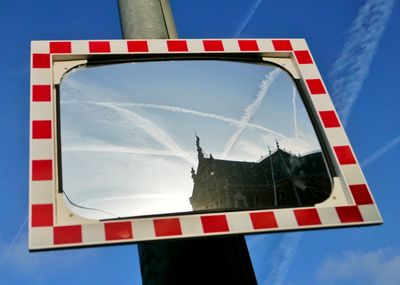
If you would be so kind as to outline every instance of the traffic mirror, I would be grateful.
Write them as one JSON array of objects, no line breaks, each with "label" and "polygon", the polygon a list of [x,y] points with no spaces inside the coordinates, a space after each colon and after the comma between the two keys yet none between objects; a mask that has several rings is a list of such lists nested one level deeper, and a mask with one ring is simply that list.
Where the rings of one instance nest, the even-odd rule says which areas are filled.
[{"label": "traffic mirror", "polygon": [[245,40],[212,40],[52,41],[32,42],[30,168],[30,250],[162,239],[293,230],[356,225],[378,224],[382,221],[366,182],[309,50],[304,40]]}]

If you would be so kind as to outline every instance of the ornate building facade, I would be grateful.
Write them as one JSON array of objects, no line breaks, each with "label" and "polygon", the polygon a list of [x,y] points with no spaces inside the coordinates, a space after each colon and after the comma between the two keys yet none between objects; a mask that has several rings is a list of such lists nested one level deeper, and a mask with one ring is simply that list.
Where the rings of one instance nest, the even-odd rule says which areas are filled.
[{"label": "ornate building facade", "polygon": [[240,209],[244,210],[257,209],[312,206],[327,199],[331,193],[332,183],[321,152],[315,152],[304,156],[294,155],[280,148],[277,141],[277,149],[256,162],[235,161],[216,159],[212,156],[206,156],[200,145],[200,140],[196,135],[196,141],[198,157],[198,166],[196,172],[192,167],[193,191],[190,200],[193,210],[219,210]]}]

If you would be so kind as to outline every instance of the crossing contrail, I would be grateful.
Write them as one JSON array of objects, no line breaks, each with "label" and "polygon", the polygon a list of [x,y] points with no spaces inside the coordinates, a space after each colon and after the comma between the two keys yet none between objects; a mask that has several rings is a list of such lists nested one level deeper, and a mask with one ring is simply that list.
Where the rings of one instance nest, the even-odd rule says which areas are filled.
[{"label": "crossing contrail", "polygon": [[196,160],[187,152],[180,147],[170,136],[170,135],[155,123],[132,111],[119,107],[114,104],[110,103],[95,103],[96,105],[111,109],[115,111],[127,119],[131,121],[134,125],[142,130],[173,153],[175,153],[184,160],[192,165],[196,165]]},{"label": "crossing contrail", "polygon": [[223,153],[222,154],[221,159],[224,159],[230,151],[238,138],[246,127],[253,116],[257,111],[267,93],[269,88],[280,73],[281,71],[278,67],[271,72],[265,75],[264,79],[260,82],[259,89],[255,98],[245,109],[236,130],[228,140],[224,147]]},{"label": "crossing contrail", "polygon": [[[155,104],[137,103],[112,103],[117,106],[124,107],[140,107],[154,109],[158,109],[167,111],[187,114],[196,116],[209,118],[221,121],[230,123],[234,125],[242,125],[242,122],[238,120],[219,115],[204,112],[196,111],[184,108],[173,106]],[[278,136],[282,138],[287,138],[286,136],[280,133],[265,127],[256,124],[248,123],[246,126],[253,128],[262,130],[273,134]]]},{"label": "crossing contrail", "polygon": [[[112,104],[119,107],[139,107],[151,109],[156,109],[173,112],[187,114],[195,116],[208,118],[213,119],[220,121],[229,123],[237,126],[242,124],[242,122],[238,120],[223,116],[215,114],[197,111],[189,109],[173,106],[156,104],[142,103],[130,103],[122,102],[124,103],[110,102],[106,102],[74,101],[62,101],[61,104],[97,104],[101,103],[108,104]],[[251,123],[247,123],[247,127],[258,129],[275,135],[285,139],[288,137],[283,134],[268,128],[255,124]]]}]

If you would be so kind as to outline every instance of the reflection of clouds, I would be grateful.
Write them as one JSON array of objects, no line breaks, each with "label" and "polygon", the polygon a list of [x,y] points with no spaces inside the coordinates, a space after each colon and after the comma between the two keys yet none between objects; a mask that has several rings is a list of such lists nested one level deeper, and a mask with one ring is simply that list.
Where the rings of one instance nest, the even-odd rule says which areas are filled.
[{"label": "reflection of clouds", "polygon": [[[74,101],[83,97],[88,101],[98,101],[101,97],[103,101],[104,100],[113,98],[117,92],[104,86],[93,85],[89,80],[84,80],[79,78],[80,72],[67,78],[64,77],[61,83],[61,101],[64,102]],[[83,72],[86,70],[82,70],[82,74]],[[70,72],[66,73],[69,74]]]},{"label": "reflection of clouds", "polygon": [[[62,120],[62,140],[63,188],[74,203],[112,213],[120,217],[191,211],[190,198],[193,187],[193,182],[190,176],[190,168],[197,165],[196,150],[193,141],[187,136],[196,128],[200,129],[204,150],[212,152],[215,158],[219,158],[240,161],[258,161],[261,155],[268,155],[268,146],[274,147],[277,139],[281,146],[289,151],[302,153],[314,150],[315,134],[311,133],[306,112],[300,104],[298,110],[293,97],[297,95],[282,87],[291,84],[290,78],[282,76],[275,80],[280,73],[280,69],[268,67],[268,72],[263,78],[257,89],[253,83],[239,92],[227,94],[235,105],[234,111],[226,107],[225,101],[216,100],[211,92],[204,93],[204,104],[196,100],[192,101],[189,96],[181,102],[182,97],[175,95],[187,92],[178,88],[165,95],[162,88],[149,86],[150,90],[160,89],[160,95],[150,93],[145,96],[115,88],[103,87],[107,82],[96,83],[99,78],[92,74],[82,76],[82,83],[75,75],[63,81],[61,102]],[[87,218],[111,218],[104,213],[76,208],[75,212]],[[272,117],[265,117],[264,111],[271,115],[271,109],[287,114],[276,120]],[[294,121],[298,119],[294,129],[296,135],[292,137],[283,135],[282,131],[289,133],[293,131],[293,127],[291,102],[293,106]],[[205,112],[210,110],[210,97],[214,106],[220,106],[215,113]],[[249,102],[244,92],[249,91],[256,94],[253,100]],[[249,122],[255,120],[257,112],[261,118],[257,124]],[[175,99],[184,106],[191,106],[187,109],[175,105]],[[269,107],[262,112],[258,112],[262,103]],[[264,126],[272,126],[279,129],[279,133]],[[268,97],[269,102],[264,100],[267,92],[271,93]],[[163,100],[169,96],[172,100]],[[145,90],[144,85],[139,88]],[[190,109],[195,106],[196,110]]]},{"label": "reflection of clouds", "polygon": [[[190,164],[173,156],[155,156],[147,157],[140,154],[130,154],[114,152],[81,152],[69,151],[63,153],[63,166],[64,186],[69,196],[76,204],[101,209],[121,217],[133,215],[132,213],[140,215],[152,213],[175,212],[190,210],[189,198],[192,190],[192,183],[190,177]],[[89,218],[110,218],[110,216],[103,213],[88,210],[74,209],[77,213]]]},{"label": "reflection of clouds", "polygon": [[237,157],[239,161],[244,160],[239,157],[247,157],[249,156],[253,158],[252,161],[259,161],[263,157],[268,156],[268,147],[273,148],[276,143],[277,137],[271,134],[256,134],[256,136],[251,136],[247,134],[246,138],[242,138],[237,141],[233,147],[230,152],[230,156]]},{"label": "reflection of clouds", "polygon": [[96,103],[97,105],[112,109],[127,119],[133,124],[142,130],[164,146],[171,151],[175,153],[183,159],[193,165],[197,164],[196,163],[192,156],[180,147],[171,136],[155,123],[136,113],[132,111],[124,109],[115,105],[111,103]]},{"label": "reflection of clouds", "polygon": [[297,138],[293,137],[285,140],[279,141],[281,148],[294,153],[295,154],[299,153],[299,154],[303,155],[314,151],[320,150],[320,146],[318,144],[317,140],[312,137],[310,139],[306,138],[299,137]]},{"label": "reflection of clouds", "polygon": [[318,141],[316,140],[315,135],[311,134],[307,137],[292,137],[284,139],[279,139],[275,136],[268,134],[259,135],[259,140],[257,141],[245,139],[239,139],[231,151],[230,159],[234,158],[239,161],[244,160],[243,157],[253,157],[253,161],[258,161],[259,159],[268,155],[268,147],[272,150],[276,148],[276,142],[278,142],[281,148],[296,155],[298,154],[302,155],[307,154],[314,151],[320,150],[320,146],[318,145]]},{"label": "reflection of clouds", "polygon": [[[260,146],[260,144],[247,140],[239,140],[235,145],[230,154],[234,157],[249,156],[249,155],[253,156],[258,155],[256,156],[261,156],[265,154],[267,154],[267,148],[265,147]],[[260,158],[261,157],[254,157],[254,160],[256,160]],[[242,160],[240,159],[235,159],[238,160]]]},{"label": "reflection of clouds", "polygon": [[240,120],[240,124],[235,131],[228,140],[225,145],[222,155],[222,160],[226,157],[241,134],[251,119],[253,115],[257,112],[259,107],[268,91],[269,87],[273,84],[274,81],[281,71],[278,67],[271,72],[265,75],[264,79],[260,83],[258,92],[254,100],[245,108]]},{"label": "reflection of clouds", "polygon": [[294,134],[295,138],[298,138],[298,133],[297,116],[297,109],[296,102],[297,92],[296,87],[293,87],[292,96],[293,113],[294,127]]},{"label": "reflection of clouds", "polygon": [[[158,213],[171,213],[191,211],[192,209],[188,201],[190,196],[188,194],[177,192],[178,193],[169,192],[167,193],[143,193],[128,195],[107,197],[82,201],[81,204],[85,207],[90,207],[102,209],[108,209],[112,210],[114,214],[120,217],[124,217],[132,215],[134,216],[147,215]],[[118,204],[118,209],[114,206]],[[78,208],[76,212],[80,212]],[[98,213],[95,214],[98,218]]]},{"label": "reflection of clouds", "polygon": [[[186,178],[190,178],[190,164],[174,157],[167,157],[155,156],[147,159],[141,155],[120,153],[66,152],[63,156],[64,175],[65,179],[64,188],[68,189],[74,195],[80,197],[80,200],[85,200],[92,199],[91,194],[101,191],[98,195],[99,198],[109,197],[111,193],[118,196],[125,195],[135,190],[133,193],[146,193],[150,192],[165,193],[169,193],[173,188],[186,189],[188,194],[191,189],[191,182]],[[87,189],[88,192],[93,191],[89,196],[85,195],[86,192],[80,192],[81,189]]]},{"label": "reflection of clouds", "polygon": [[[116,106],[123,107],[140,107],[154,109],[158,109],[167,111],[187,114],[202,117],[210,118],[215,119],[221,121],[230,123],[236,126],[242,126],[243,122],[234,119],[219,115],[187,109],[175,106],[171,106],[154,104],[132,103],[112,103]],[[256,124],[248,123],[247,122],[246,126],[252,128],[263,130],[274,134],[282,138],[286,138],[286,136],[280,133]],[[111,102],[98,102],[101,103],[108,104]],[[74,103],[79,103],[75,101]],[[73,102],[68,102],[71,103]]]},{"label": "reflection of clouds", "polygon": [[166,150],[148,149],[142,148],[128,147],[124,147],[112,145],[108,145],[102,144],[98,145],[94,144],[90,145],[86,144],[87,145],[72,145],[63,147],[63,153],[66,152],[109,152],[114,153],[137,154],[147,155],[170,156],[177,156],[177,154],[173,152]]}]

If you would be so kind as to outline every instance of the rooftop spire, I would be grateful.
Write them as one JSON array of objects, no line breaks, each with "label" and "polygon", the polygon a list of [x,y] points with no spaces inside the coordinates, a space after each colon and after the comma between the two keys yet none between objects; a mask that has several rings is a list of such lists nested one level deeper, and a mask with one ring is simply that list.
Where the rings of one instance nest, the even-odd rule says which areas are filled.
[{"label": "rooftop spire", "polygon": [[197,135],[197,133],[195,129],[196,144],[197,148],[198,156],[199,161],[204,158],[204,154],[202,149],[200,145],[200,139]]}]

